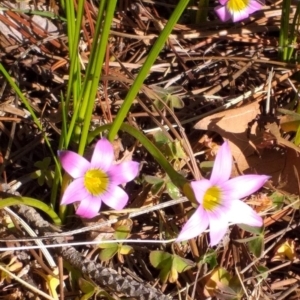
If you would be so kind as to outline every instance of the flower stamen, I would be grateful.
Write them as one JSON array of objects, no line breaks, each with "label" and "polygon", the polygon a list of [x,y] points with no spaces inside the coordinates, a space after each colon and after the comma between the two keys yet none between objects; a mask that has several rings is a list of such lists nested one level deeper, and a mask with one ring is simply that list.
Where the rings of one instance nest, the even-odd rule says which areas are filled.
[{"label": "flower stamen", "polygon": [[84,178],[84,185],[88,192],[94,196],[98,196],[106,191],[109,183],[109,179],[106,173],[105,173],[99,169],[90,169],[85,173]]},{"label": "flower stamen", "polygon": [[221,204],[221,192],[219,188],[215,186],[214,186],[210,188],[209,188],[204,195],[203,202],[203,207],[205,210],[212,211]]},{"label": "flower stamen", "polygon": [[249,0],[229,0],[226,5],[227,5],[227,9],[233,13],[235,12],[239,12],[244,10],[249,7]]}]

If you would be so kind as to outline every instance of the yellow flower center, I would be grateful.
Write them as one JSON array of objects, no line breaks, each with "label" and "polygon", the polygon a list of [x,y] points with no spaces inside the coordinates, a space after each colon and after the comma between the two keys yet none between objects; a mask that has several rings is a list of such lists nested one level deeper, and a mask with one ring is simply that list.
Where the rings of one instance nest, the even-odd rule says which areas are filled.
[{"label": "yellow flower center", "polygon": [[94,196],[98,196],[106,191],[109,183],[109,179],[106,173],[98,169],[91,169],[86,172],[84,176],[84,185],[88,192]]},{"label": "yellow flower center", "polygon": [[204,195],[203,204],[204,209],[210,211],[212,211],[221,204],[221,192],[219,188],[215,186],[214,186],[210,188],[209,188]]},{"label": "yellow flower center", "polygon": [[249,5],[250,0],[229,0],[226,5],[227,5],[227,9],[231,12],[237,12],[245,10]]}]

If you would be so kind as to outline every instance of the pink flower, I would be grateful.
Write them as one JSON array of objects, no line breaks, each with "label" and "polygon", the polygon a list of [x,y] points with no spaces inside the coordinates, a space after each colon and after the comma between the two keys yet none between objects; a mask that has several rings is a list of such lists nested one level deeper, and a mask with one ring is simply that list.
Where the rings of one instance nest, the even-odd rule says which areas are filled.
[{"label": "pink flower", "polygon": [[76,214],[85,218],[91,218],[95,217],[100,209],[102,201],[107,205],[117,210],[121,209],[128,203],[128,194],[121,188],[118,185],[129,182],[137,176],[139,169],[139,164],[133,161],[125,162],[118,164],[114,164],[114,154],[113,147],[108,140],[103,138],[96,143],[92,158],[90,163],[83,157],[72,151],[59,151],[58,155],[64,170],[75,179],[67,188],[62,198],[61,204],[64,205],[80,201]]},{"label": "pink flower", "polygon": [[225,22],[232,18],[233,22],[237,22],[247,18],[249,15],[261,9],[262,5],[262,4],[255,0],[218,0],[221,5],[216,7],[215,10],[216,13],[221,20]]},{"label": "pink flower", "polygon": [[253,193],[262,187],[269,177],[264,175],[244,175],[229,179],[232,167],[232,156],[227,142],[224,142],[217,154],[211,176],[209,180],[205,179],[191,182],[191,186],[193,190],[199,206],[191,217],[183,227],[176,241],[178,242],[196,237],[206,230],[209,225],[210,229],[210,242],[211,246],[218,244],[225,234],[228,228],[228,223],[239,224],[246,224],[251,226],[260,227],[263,223],[262,218],[249,206],[239,199],[247,196]]}]

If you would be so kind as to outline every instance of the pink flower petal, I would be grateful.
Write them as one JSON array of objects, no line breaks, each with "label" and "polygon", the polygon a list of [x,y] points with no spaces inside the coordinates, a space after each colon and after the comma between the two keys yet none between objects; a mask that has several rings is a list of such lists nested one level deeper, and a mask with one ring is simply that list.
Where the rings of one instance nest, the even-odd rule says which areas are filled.
[{"label": "pink flower petal", "polygon": [[83,183],[83,178],[80,178],[76,179],[68,186],[63,195],[61,202],[62,205],[66,205],[77,201],[81,201],[83,199],[87,197],[88,193]]},{"label": "pink flower petal", "polygon": [[220,185],[223,195],[224,198],[230,200],[236,199],[240,199],[252,194],[253,193],[260,189],[270,177],[269,176],[261,175],[242,175],[244,176],[239,176],[232,179]]},{"label": "pink flower petal", "polygon": [[231,222],[234,224],[245,224],[251,226],[257,227],[261,227],[263,225],[263,221],[262,219],[250,206],[243,202],[239,200],[233,200],[231,203],[231,210],[230,208],[227,214],[229,222]]},{"label": "pink flower petal", "polygon": [[121,184],[126,183],[132,180],[138,175],[139,169],[139,163],[134,161],[127,161],[129,162],[124,162],[116,165],[112,165],[109,170],[109,173],[111,177],[112,182],[117,185]]},{"label": "pink flower petal", "polygon": [[216,185],[226,181],[228,180],[231,174],[232,166],[232,156],[230,150],[229,145],[227,141],[226,140],[220,148],[219,148],[214,164],[212,172],[210,179],[212,185]]},{"label": "pink flower petal", "polygon": [[245,19],[249,17],[249,15],[248,8],[245,8],[245,9],[241,11],[231,12],[232,16],[233,22],[238,22]]},{"label": "pink flower petal", "polygon": [[225,5],[229,0],[219,0],[219,2],[221,5]]},{"label": "pink flower petal", "polygon": [[262,6],[263,5],[258,2],[253,0],[250,0],[250,1],[249,5],[247,9],[248,9],[248,14],[254,13],[255,12],[261,9]]},{"label": "pink flower petal", "polygon": [[203,203],[203,198],[208,188],[209,188],[213,185],[212,184],[209,180],[205,179],[204,179],[197,181],[193,181],[191,182],[191,186],[194,192],[196,199],[201,206]]},{"label": "pink flower petal", "polygon": [[58,151],[58,156],[63,168],[68,174],[74,178],[82,177],[89,168],[90,167],[90,163],[84,158],[78,154],[74,152],[70,151]]},{"label": "pink flower petal", "polygon": [[220,209],[213,212],[208,213],[210,232],[210,246],[214,246],[219,243],[224,236],[228,228],[228,222],[227,215],[223,214],[225,213]]},{"label": "pink flower petal", "polygon": [[217,6],[214,10],[215,12],[218,16],[221,21],[225,22],[231,19],[232,15],[231,14],[226,7],[227,6]]},{"label": "pink flower petal", "polygon": [[105,172],[108,171],[114,160],[114,153],[112,144],[111,144],[107,139],[103,138],[96,143],[92,158],[91,160],[91,164],[93,168],[98,168]]},{"label": "pink flower petal", "polygon": [[76,212],[76,214],[84,218],[92,218],[96,216],[97,216],[101,206],[101,200],[97,197],[91,196],[93,195],[88,195],[87,197],[82,200]]},{"label": "pink flower petal", "polygon": [[179,235],[176,240],[176,242],[178,242],[188,240],[193,238],[201,234],[208,226],[208,217],[206,212],[203,208],[202,206],[199,206],[192,216],[191,216],[187,222],[183,227]]},{"label": "pink flower petal", "polygon": [[129,198],[127,194],[123,189],[118,186],[114,185],[111,185],[106,193],[101,196],[103,202],[110,207],[116,210],[120,210],[124,208],[124,207],[127,203]]}]

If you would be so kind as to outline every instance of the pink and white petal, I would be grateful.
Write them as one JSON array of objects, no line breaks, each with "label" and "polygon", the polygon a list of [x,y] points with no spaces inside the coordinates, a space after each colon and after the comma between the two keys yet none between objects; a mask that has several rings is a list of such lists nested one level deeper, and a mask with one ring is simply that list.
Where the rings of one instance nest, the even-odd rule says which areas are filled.
[{"label": "pink and white petal", "polygon": [[231,174],[232,166],[232,155],[227,141],[225,141],[219,149],[217,154],[215,160],[212,172],[210,179],[212,185],[220,184],[228,180]]},{"label": "pink and white petal", "polygon": [[236,199],[240,199],[252,194],[253,193],[260,189],[266,182],[270,177],[269,176],[261,175],[242,175],[229,180],[226,182],[220,185],[220,187],[222,191],[222,197],[225,197],[223,198],[229,200]]},{"label": "pink and white petal", "polygon": [[226,7],[227,6],[217,6],[214,10],[215,12],[218,16],[221,21],[225,22],[231,19],[232,15],[231,14]]},{"label": "pink and white petal", "polygon": [[219,0],[219,2],[221,5],[225,5],[229,0]]},{"label": "pink and white petal", "polygon": [[226,233],[226,232],[228,228],[228,221],[227,214],[225,215],[219,208],[219,210],[212,212],[208,213],[210,231],[209,236],[210,234],[210,245],[213,246],[217,245],[222,239]]},{"label": "pink and white petal", "polygon": [[248,8],[245,9],[240,11],[236,11],[232,12],[234,11],[231,12],[232,16],[232,17],[233,22],[238,22],[243,20],[249,17],[249,15]]},{"label": "pink and white petal", "polygon": [[91,196],[93,195],[88,195],[87,197],[82,200],[78,207],[76,214],[84,218],[92,218],[96,216],[97,216],[101,206],[101,200],[97,197]]},{"label": "pink and white petal", "polygon": [[201,206],[203,203],[203,198],[208,188],[209,189],[212,185],[213,184],[209,181],[211,180],[204,179],[197,181],[193,181],[191,182],[191,186],[197,201]]},{"label": "pink and white petal", "polygon": [[188,240],[200,235],[202,233],[207,229],[208,225],[208,218],[207,213],[203,208],[202,206],[199,206],[192,216],[189,219],[182,229],[175,242],[179,242]]},{"label": "pink and white petal", "polygon": [[58,151],[58,156],[63,168],[71,177],[76,178],[83,177],[85,173],[90,167],[90,163],[83,157],[76,153],[72,151]]},{"label": "pink and white petal", "polygon": [[228,218],[228,221],[233,223],[234,224],[245,224],[251,226],[257,227],[261,227],[263,225],[263,221],[262,219],[250,206],[243,202],[239,200],[235,200],[231,202],[231,208],[228,212],[227,214]]},{"label": "pink and white petal", "polygon": [[261,9],[262,8],[262,4],[261,4],[258,2],[254,0],[250,0],[249,7],[248,5],[247,11],[248,9],[248,14],[251,14]]},{"label": "pink and white petal", "polygon": [[83,183],[83,178],[77,178],[79,179],[75,179],[67,188],[64,193],[61,201],[61,205],[65,205],[78,201],[80,201],[88,196],[89,194],[86,189]]},{"label": "pink and white petal", "polygon": [[114,152],[112,144],[107,140],[107,139],[103,138],[96,143],[94,151],[92,157],[91,162],[92,168],[98,168],[105,172],[108,171],[112,164],[114,160]]},{"label": "pink and white petal", "polygon": [[127,193],[121,188],[120,187],[115,185],[111,185],[109,188],[109,189],[105,194],[101,195],[101,198],[104,203],[110,207],[116,210],[120,210],[124,208],[124,207],[127,203],[129,198]]},{"label": "pink and white petal", "polygon": [[132,180],[138,175],[139,171],[139,163],[134,161],[128,161],[116,165],[112,165],[108,171],[110,175],[112,182],[117,185],[121,184],[126,183]]}]

